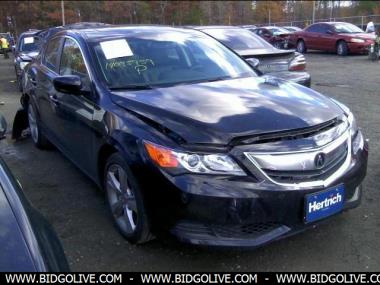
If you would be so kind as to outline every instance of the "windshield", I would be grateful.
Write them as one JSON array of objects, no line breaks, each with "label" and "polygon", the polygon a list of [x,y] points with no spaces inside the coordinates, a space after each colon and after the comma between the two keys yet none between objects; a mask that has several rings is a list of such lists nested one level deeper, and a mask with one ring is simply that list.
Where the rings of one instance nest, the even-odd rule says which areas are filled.
[{"label": "windshield", "polygon": [[334,28],[336,32],[337,33],[364,33],[364,31],[358,27],[352,24],[346,23],[341,23],[337,24],[333,24]]},{"label": "windshield", "polygon": [[247,30],[243,29],[206,29],[203,31],[217,39],[230,48],[234,50],[260,49],[265,49],[272,48],[272,46],[260,37]]},{"label": "windshield", "polygon": [[29,36],[27,36],[21,39],[20,47],[20,51],[23,52],[28,52],[37,51],[38,49],[38,47],[36,43],[37,41],[37,37]]},{"label": "windshield", "polygon": [[129,37],[106,40],[91,44],[97,57],[101,72],[108,86],[112,89],[126,88],[135,89],[142,87],[151,88],[157,86],[169,86],[179,84],[213,81],[227,79],[252,76],[256,75],[249,65],[214,39],[206,36],[175,32],[159,32],[159,33],[137,32]]},{"label": "windshield", "polygon": [[274,35],[287,34],[290,32],[286,30],[286,29],[277,27],[275,28],[268,28],[268,30],[270,30]]}]

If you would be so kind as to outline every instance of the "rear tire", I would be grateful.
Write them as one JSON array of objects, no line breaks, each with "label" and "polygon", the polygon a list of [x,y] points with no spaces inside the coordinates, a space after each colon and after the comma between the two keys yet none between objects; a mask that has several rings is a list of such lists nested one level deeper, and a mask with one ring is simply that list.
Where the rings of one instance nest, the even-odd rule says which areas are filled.
[{"label": "rear tire", "polygon": [[44,149],[49,148],[51,145],[44,135],[41,130],[39,121],[36,115],[36,110],[34,106],[31,102],[29,99],[27,111],[28,113],[28,123],[32,139],[37,148]]},{"label": "rear tire", "polygon": [[307,49],[305,43],[302,39],[301,39],[297,41],[296,48],[297,52],[298,52],[303,54],[307,52]]},{"label": "rear tire", "polygon": [[141,244],[147,242],[155,238],[150,231],[150,226],[146,210],[142,193],[138,184],[134,176],[128,166],[124,158],[118,153],[114,153],[108,158],[104,172],[104,186],[108,207],[118,231],[132,244]]},{"label": "rear tire", "polygon": [[339,41],[337,44],[337,45],[336,49],[337,55],[342,56],[346,56],[348,53],[348,47],[346,42],[344,41]]}]

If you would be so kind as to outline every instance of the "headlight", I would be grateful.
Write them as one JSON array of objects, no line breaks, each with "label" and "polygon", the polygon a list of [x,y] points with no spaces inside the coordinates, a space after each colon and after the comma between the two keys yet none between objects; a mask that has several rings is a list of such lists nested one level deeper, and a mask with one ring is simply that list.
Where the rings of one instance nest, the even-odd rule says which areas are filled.
[{"label": "headlight", "polygon": [[245,172],[232,160],[232,158],[225,154],[203,154],[191,153],[173,150],[150,142],[144,141],[145,148],[150,159],[162,168],[170,170],[175,170],[178,172],[187,172],[201,174],[210,174],[229,175],[246,176]]},{"label": "headlight", "polygon": [[332,98],[330,99],[335,103],[343,110],[347,117],[351,130],[351,134],[354,135],[357,133],[358,129],[357,123],[355,118],[353,114],[349,108],[347,106],[340,102]]},{"label": "headlight", "polygon": [[20,64],[20,69],[23,70],[28,63],[29,65],[29,62],[27,62],[21,61]]},{"label": "headlight", "polygon": [[365,40],[357,38],[352,38],[350,41],[354,43],[364,43],[365,41]]},{"label": "headlight", "polygon": [[351,127],[351,133],[353,137],[358,131],[358,128],[356,120],[352,112],[351,111],[348,115],[348,120]]}]

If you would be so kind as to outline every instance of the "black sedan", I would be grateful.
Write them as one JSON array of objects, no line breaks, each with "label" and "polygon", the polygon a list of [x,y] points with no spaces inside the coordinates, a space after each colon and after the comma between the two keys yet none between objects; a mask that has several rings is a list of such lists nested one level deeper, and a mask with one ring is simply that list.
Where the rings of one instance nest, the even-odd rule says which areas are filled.
[{"label": "black sedan", "polygon": [[306,67],[306,61],[303,55],[298,53],[293,50],[282,50],[274,47],[258,36],[249,31],[239,27],[223,26],[210,26],[208,27],[201,27],[195,28],[213,37],[221,42],[233,50],[245,59],[257,59],[259,60],[257,68],[261,73],[278,77],[283,79],[288,80],[310,87],[311,83],[311,75],[305,71]]},{"label": "black sedan", "polygon": [[[69,270],[65,255],[57,236],[51,226],[29,203],[25,197],[19,183],[13,176],[3,160],[0,157],[0,258],[0,272],[30,272],[63,271],[65,272]],[[4,138],[6,130],[6,124],[4,119],[0,114],[0,139]]]},{"label": "black sedan", "polygon": [[64,30],[51,36],[43,47],[39,58],[26,67],[27,86],[22,101],[34,143],[41,149],[51,142],[104,190],[110,212],[119,231],[132,243],[143,243],[164,232],[170,232],[180,240],[195,244],[255,247],[298,232],[345,210],[359,205],[368,159],[367,145],[353,115],[347,107],[306,87],[270,76],[258,76],[250,65],[221,43],[199,31],[167,27],[145,26],[81,28]]},{"label": "black sedan", "polygon": [[37,57],[39,48],[37,43],[39,38],[37,36],[39,32],[38,30],[33,30],[22,33],[19,37],[14,51],[15,57],[14,61],[15,67],[15,72],[18,86],[21,92],[22,88],[21,83],[22,82],[21,78],[23,70],[27,64],[31,62],[33,58]]}]

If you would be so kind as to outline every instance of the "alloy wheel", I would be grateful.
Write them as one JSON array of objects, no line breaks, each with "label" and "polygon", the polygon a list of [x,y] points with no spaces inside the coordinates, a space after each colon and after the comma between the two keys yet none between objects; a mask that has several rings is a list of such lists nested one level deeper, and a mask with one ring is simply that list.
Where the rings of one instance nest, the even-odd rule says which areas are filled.
[{"label": "alloy wheel", "polygon": [[304,42],[303,41],[299,41],[297,44],[297,51],[301,53],[305,52],[304,51]]},{"label": "alloy wheel", "polygon": [[338,55],[342,55],[343,53],[343,45],[340,43],[339,42],[337,49],[337,51]]},{"label": "alloy wheel", "polygon": [[111,164],[108,169],[106,179],[106,189],[109,203],[112,214],[117,224],[121,231],[127,234],[133,234],[136,228],[138,215],[137,205],[134,193],[130,185],[126,172],[120,165],[116,164]]},{"label": "alloy wheel", "polygon": [[38,141],[38,127],[36,118],[34,110],[32,106],[30,105],[29,104],[28,111],[28,121],[31,134],[32,140],[33,138],[34,143],[37,143]]}]

